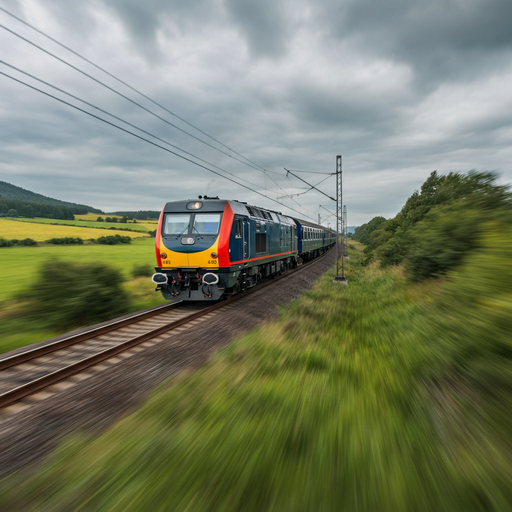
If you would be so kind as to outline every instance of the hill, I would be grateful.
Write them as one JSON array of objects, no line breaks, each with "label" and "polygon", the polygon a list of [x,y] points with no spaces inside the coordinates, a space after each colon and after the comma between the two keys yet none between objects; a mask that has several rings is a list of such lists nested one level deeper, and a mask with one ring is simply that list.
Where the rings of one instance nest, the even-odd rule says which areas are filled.
[{"label": "hill", "polygon": [[25,201],[29,201],[54,206],[69,208],[74,214],[84,214],[88,212],[97,213],[103,213],[101,210],[85,205],[68,202],[55,199],[44,196],[11,184],[6,182],[0,181],[0,198]]}]

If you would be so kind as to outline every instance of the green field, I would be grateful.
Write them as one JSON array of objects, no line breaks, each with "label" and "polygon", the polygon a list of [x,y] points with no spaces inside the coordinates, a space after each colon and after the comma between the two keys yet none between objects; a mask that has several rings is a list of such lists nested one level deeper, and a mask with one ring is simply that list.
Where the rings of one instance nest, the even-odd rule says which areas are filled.
[{"label": "green field", "polygon": [[150,230],[146,224],[140,223],[115,223],[99,222],[88,220],[64,220],[56,219],[36,218],[32,219],[24,218],[19,218],[15,221],[33,223],[50,224],[50,225],[54,224],[101,229],[119,228],[123,229],[127,229],[145,232]]},{"label": "green field", "polygon": [[[49,258],[57,258],[77,262],[92,262],[99,261],[107,263],[120,270],[127,279],[131,277],[131,271],[134,265],[147,263],[152,266],[156,265],[154,238],[141,238],[132,240],[131,244],[105,245],[54,246],[36,247],[22,247],[0,248],[1,263],[0,268],[0,302],[14,298],[20,292],[31,291],[31,286],[41,264]],[[35,294],[42,291],[32,290]]]}]

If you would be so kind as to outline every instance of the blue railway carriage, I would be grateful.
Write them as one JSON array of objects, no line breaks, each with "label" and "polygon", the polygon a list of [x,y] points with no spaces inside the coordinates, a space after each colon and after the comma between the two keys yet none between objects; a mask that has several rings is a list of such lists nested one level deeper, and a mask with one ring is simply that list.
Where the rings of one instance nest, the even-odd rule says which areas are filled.
[{"label": "blue railway carriage", "polygon": [[298,265],[304,259],[309,259],[319,254],[333,243],[328,230],[310,223],[303,222],[274,211],[249,205],[241,202],[199,196],[199,200],[190,200],[170,202],[165,205],[160,216],[155,243],[157,266],[152,279],[167,300],[190,300],[195,301],[214,300],[243,291],[254,286],[263,279],[275,276]]},{"label": "blue railway carriage", "polygon": [[300,257],[305,261],[307,261],[320,255],[326,250],[334,245],[336,241],[336,234],[334,231],[319,225],[311,223],[306,221],[295,219],[298,232],[298,249]]}]

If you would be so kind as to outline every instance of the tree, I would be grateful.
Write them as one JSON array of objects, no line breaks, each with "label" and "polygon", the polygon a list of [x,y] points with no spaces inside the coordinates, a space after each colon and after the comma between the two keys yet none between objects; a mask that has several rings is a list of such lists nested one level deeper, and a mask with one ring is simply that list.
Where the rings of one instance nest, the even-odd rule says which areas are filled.
[{"label": "tree", "polygon": [[6,214],[7,217],[17,217],[18,215],[17,211],[14,209],[9,209]]}]

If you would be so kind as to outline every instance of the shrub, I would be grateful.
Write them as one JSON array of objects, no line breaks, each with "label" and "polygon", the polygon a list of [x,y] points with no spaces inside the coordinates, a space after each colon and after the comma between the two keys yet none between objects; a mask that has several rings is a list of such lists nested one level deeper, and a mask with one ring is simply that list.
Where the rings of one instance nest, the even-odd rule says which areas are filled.
[{"label": "shrub", "polygon": [[28,238],[18,241],[17,245],[22,246],[33,246],[37,245],[37,243],[34,239]]},{"label": "shrub", "polygon": [[141,277],[149,277],[153,275],[154,274],[154,270],[152,266],[148,264],[138,264],[133,267],[132,271],[132,275],[134,278]]},{"label": "shrub", "polygon": [[83,244],[83,240],[81,238],[77,237],[65,237],[61,238],[53,238],[46,241],[47,243],[61,245],[79,245]]},{"label": "shrub", "polygon": [[127,244],[131,243],[131,237],[127,236],[122,236],[118,234],[114,235],[110,235],[102,237],[100,237],[95,241],[99,244],[110,245],[123,244]]},{"label": "shrub", "polygon": [[37,291],[36,298],[36,310],[52,327],[66,329],[86,325],[107,320],[128,312],[130,298],[121,286],[123,279],[120,272],[102,263],[77,263],[52,259],[42,265],[39,276],[33,287]]},{"label": "shrub", "polygon": [[0,238],[0,247],[11,247],[13,244],[12,240],[8,240],[1,237]]},{"label": "shrub", "polygon": [[98,222],[104,222],[104,220],[101,216],[97,216],[99,217],[95,220]]},{"label": "shrub", "polygon": [[18,215],[17,211],[14,209],[9,209],[6,214],[7,217],[17,217]]}]

